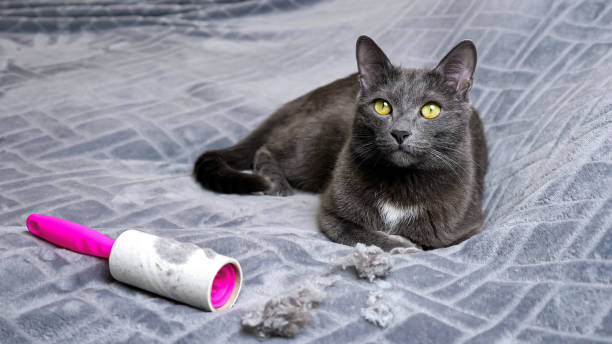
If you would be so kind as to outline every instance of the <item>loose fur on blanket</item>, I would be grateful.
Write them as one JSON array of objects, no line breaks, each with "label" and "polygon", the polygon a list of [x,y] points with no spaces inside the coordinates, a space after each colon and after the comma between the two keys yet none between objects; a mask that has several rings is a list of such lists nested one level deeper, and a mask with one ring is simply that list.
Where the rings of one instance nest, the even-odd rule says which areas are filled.
[{"label": "loose fur on blanket", "polygon": [[[421,250],[414,248],[407,248],[395,249],[389,253],[376,246],[367,246],[360,243],[355,246],[349,254],[332,262],[330,271],[312,282],[306,282],[305,286],[289,292],[284,295],[273,297],[266,303],[262,311],[253,311],[248,313],[242,318],[241,323],[243,329],[260,337],[269,337],[274,336],[292,338],[299,334],[308,323],[312,320],[314,308],[325,299],[325,290],[334,284],[335,279],[328,277],[336,267],[348,268],[353,267],[359,278],[366,279],[372,282],[377,278],[387,277],[393,268],[393,254],[413,253]],[[361,311],[363,318],[382,328],[388,327],[394,317],[390,306],[384,301],[382,292],[378,290],[370,293],[365,306]]]},{"label": "loose fur on blanket", "polygon": [[292,338],[296,336],[311,321],[313,316],[312,311],[325,297],[325,289],[334,283],[328,280],[319,280],[283,295],[274,297],[267,302],[262,311],[256,311],[248,313],[242,318],[241,324],[243,329],[260,337],[267,337],[274,336]]},{"label": "loose fur on blanket", "polygon": [[378,277],[386,277],[391,270],[393,263],[392,255],[397,254],[402,254],[418,252],[422,250],[415,248],[395,248],[388,253],[376,246],[367,246],[359,242],[348,255],[339,259],[332,264],[338,266],[344,269],[351,267],[355,270],[359,278],[366,278],[371,282]]},{"label": "loose fur on blanket", "polygon": [[361,314],[364,319],[382,328],[386,328],[392,323],[394,316],[391,308],[385,299],[382,291],[378,290],[373,290],[375,291],[371,291],[366,303],[366,307],[361,309]]}]

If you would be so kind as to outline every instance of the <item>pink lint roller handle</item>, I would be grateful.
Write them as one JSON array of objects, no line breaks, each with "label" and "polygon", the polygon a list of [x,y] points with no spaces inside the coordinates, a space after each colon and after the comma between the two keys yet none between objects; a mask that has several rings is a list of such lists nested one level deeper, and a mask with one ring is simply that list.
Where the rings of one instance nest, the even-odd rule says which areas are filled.
[{"label": "pink lint roller handle", "polygon": [[99,232],[85,226],[63,219],[45,215],[37,214],[31,214],[27,220],[27,227],[31,233],[56,245],[79,253],[105,258],[109,258],[114,242],[114,240]]},{"label": "pink lint roller handle", "polygon": [[67,220],[39,214],[31,214],[25,223],[31,233],[56,245],[76,252],[108,259],[111,275],[117,280],[190,305],[204,310],[213,311],[227,308],[234,304],[242,284],[242,271],[239,263],[235,259],[219,254],[208,248],[203,249],[193,244],[162,238],[136,230],[127,230],[114,240],[101,233],[82,225]]}]

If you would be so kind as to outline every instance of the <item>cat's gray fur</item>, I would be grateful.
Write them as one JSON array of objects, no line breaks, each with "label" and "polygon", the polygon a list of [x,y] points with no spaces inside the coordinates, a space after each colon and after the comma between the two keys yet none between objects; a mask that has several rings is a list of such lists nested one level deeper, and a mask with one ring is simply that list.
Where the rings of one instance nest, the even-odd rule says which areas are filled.
[{"label": "cat's gray fur", "polygon": [[[203,187],[216,191],[230,193],[264,193],[274,195],[291,195],[293,188],[322,193],[319,220],[321,231],[333,241],[353,246],[359,242],[389,250],[395,247],[410,247],[415,243],[426,248],[446,247],[464,240],[482,229],[483,217],[481,206],[483,180],[487,165],[487,147],[481,122],[476,111],[470,104],[468,96],[476,63],[476,49],[471,41],[462,41],[433,69],[405,69],[393,66],[379,47],[369,37],[363,36],[357,40],[357,59],[359,72],[317,89],[282,106],[247,137],[234,146],[202,154],[195,164],[194,176]],[[432,101],[440,105],[442,113],[434,119],[427,119],[420,115],[421,106]],[[377,99],[386,99],[393,108],[391,115],[381,116],[374,111],[373,103]],[[252,167],[254,174],[239,172]]]}]

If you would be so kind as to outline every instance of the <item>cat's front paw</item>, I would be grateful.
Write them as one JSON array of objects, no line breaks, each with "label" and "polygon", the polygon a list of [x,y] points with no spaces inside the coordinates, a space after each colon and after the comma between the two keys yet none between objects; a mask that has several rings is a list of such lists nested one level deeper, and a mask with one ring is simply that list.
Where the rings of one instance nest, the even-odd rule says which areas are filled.
[{"label": "cat's front paw", "polygon": [[392,255],[401,254],[406,254],[422,252],[423,251],[421,248],[415,247],[398,247],[394,248],[389,251]]},{"label": "cat's front paw", "polygon": [[282,197],[294,195],[294,191],[288,183],[284,182],[277,182],[275,183],[271,183],[271,187],[268,190],[264,191],[264,194],[274,196],[284,196]]},{"label": "cat's front paw", "polygon": [[393,246],[388,250],[393,254],[411,253],[423,251],[420,247],[408,239],[402,236],[383,233],[388,239],[390,239],[392,244],[389,246]]}]

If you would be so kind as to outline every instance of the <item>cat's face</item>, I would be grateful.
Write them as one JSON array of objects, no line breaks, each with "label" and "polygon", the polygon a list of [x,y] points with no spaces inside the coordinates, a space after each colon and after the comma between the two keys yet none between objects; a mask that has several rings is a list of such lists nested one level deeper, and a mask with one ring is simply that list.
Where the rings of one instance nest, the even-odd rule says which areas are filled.
[{"label": "cat's face", "polygon": [[469,156],[469,152],[462,152],[468,129],[468,123],[472,112],[467,95],[469,90],[476,56],[471,43],[462,43],[450,52],[434,70],[402,69],[391,65],[372,40],[358,43],[358,62],[360,69],[361,94],[359,99],[353,133],[353,149],[357,157],[367,159],[376,164],[386,164],[401,168],[410,167],[426,169],[457,169],[457,159],[465,156]]}]

